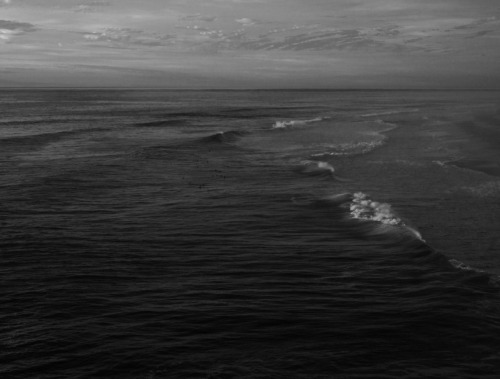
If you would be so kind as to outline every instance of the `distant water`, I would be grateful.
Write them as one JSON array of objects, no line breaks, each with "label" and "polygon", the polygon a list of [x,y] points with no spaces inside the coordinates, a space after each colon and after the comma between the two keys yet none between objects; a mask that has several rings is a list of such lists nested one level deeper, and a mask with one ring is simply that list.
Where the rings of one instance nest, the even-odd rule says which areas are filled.
[{"label": "distant water", "polygon": [[500,107],[498,92],[319,91],[96,91],[92,90],[4,91],[0,92],[0,305],[0,377],[5,378],[415,378],[498,378],[500,366]]}]

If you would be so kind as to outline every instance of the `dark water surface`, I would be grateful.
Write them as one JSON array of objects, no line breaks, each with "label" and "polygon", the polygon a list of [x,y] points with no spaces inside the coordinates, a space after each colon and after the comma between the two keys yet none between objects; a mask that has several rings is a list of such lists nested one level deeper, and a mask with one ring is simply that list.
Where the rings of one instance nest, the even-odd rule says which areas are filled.
[{"label": "dark water surface", "polygon": [[0,306],[0,378],[498,378],[500,366],[500,128],[498,92],[163,91],[25,90],[0,93]]}]

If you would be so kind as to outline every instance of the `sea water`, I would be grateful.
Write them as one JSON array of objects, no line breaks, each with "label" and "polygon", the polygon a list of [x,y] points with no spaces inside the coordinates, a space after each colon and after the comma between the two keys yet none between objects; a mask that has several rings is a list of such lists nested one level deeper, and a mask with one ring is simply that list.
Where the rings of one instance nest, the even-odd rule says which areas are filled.
[{"label": "sea water", "polygon": [[407,91],[296,91],[4,90],[0,95],[0,271],[0,377],[11,378],[497,378],[500,365],[500,211],[500,105],[497,92]]}]

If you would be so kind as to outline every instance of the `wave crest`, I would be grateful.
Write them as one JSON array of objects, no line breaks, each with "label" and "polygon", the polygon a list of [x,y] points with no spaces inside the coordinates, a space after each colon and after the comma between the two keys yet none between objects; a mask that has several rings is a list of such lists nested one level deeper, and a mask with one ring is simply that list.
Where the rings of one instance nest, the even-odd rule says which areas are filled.
[{"label": "wave crest", "polygon": [[296,169],[299,173],[311,176],[333,176],[335,170],[333,166],[326,162],[320,161],[306,160],[302,160]]},{"label": "wave crest", "polygon": [[244,136],[250,133],[246,131],[232,130],[231,131],[221,132],[219,132],[209,136],[202,139],[204,142],[221,143],[230,143],[235,142],[242,138]]}]

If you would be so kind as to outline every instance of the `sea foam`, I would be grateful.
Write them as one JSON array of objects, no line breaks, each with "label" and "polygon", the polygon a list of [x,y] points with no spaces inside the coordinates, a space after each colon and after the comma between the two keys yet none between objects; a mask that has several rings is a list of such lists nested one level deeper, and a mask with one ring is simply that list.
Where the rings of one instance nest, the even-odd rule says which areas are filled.
[{"label": "sea foam", "polygon": [[359,155],[368,153],[372,151],[378,147],[382,146],[386,142],[383,140],[376,141],[365,141],[359,142],[338,144],[332,145],[327,146],[328,151],[311,155],[314,157],[343,156],[348,156]]},{"label": "sea foam", "polygon": [[304,126],[311,123],[319,122],[330,118],[328,117],[319,117],[315,118],[306,120],[295,120],[281,121],[277,121],[273,124],[272,129],[286,129],[291,127],[300,126]]}]

